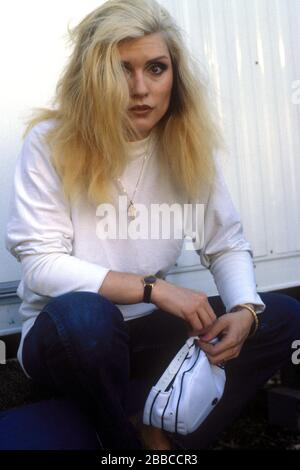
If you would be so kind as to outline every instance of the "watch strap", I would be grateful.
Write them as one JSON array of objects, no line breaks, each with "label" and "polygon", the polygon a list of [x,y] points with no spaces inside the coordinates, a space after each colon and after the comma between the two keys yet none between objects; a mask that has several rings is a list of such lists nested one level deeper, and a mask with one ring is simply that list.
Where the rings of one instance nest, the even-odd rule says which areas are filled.
[{"label": "watch strap", "polygon": [[157,280],[157,277],[154,275],[147,275],[149,276],[145,276],[143,280],[144,284],[144,289],[143,302],[147,303],[151,303],[151,295],[153,286]]},{"label": "watch strap", "polygon": [[150,284],[145,284],[144,287],[144,293],[143,302],[148,303],[152,302],[151,301],[152,285]]}]

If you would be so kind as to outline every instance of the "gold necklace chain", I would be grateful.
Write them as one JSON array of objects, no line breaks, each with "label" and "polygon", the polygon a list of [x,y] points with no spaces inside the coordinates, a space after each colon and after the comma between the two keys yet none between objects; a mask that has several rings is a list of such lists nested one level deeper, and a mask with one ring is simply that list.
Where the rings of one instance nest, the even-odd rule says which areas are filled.
[{"label": "gold necklace chain", "polygon": [[127,213],[129,217],[134,219],[136,216],[136,212],[137,212],[136,208],[134,204],[134,199],[141,179],[143,174],[143,169],[144,171],[146,161],[152,156],[154,149],[154,144],[151,153],[146,152],[146,154],[143,158],[143,162],[141,168],[137,181],[136,185],[131,198],[130,198],[128,193],[123,184],[120,178],[117,178],[117,181],[121,187],[123,191],[127,196],[129,200],[129,204],[127,209]]},{"label": "gold necklace chain", "polygon": [[146,160],[148,159],[148,155],[143,156],[143,162],[138,179],[133,193],[132,197],[130,198],[127,191],[124,186],[120,178],[117,178],[118,183],[121,185],[123,191],[127,196],[130,202],[127,211],[129,217],[134,218],[136,217],[136,208],[134,205],[134,200],[137,189],[142,175]]}]

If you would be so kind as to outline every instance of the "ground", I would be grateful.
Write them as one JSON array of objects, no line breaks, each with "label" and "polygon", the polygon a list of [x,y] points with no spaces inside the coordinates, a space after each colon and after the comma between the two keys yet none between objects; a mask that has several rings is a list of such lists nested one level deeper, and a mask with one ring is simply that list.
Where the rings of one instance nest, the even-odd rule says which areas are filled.
[{"label": "ground", "polygon": [[[220,450],[233,449],[261,449],[276,450],[281,449],[296,450],[300,450],[300,432],[292,432],[288,429],[280,427],[271,426],[268,421],[267,404],[267,389],[278,384],[278,376],[267,384],[266,388],[260,391],[256,398],[247,408],[239,418],[222,434],[218,440],[212,447],[212,449]],[[51,398],[43,389],[43,391],[26,378],[16,360],[10,360],[7,364],[0,366],[0,381],[1,385],[0,404],[0,410],[11,408],[38,401],[45,398]]]}]

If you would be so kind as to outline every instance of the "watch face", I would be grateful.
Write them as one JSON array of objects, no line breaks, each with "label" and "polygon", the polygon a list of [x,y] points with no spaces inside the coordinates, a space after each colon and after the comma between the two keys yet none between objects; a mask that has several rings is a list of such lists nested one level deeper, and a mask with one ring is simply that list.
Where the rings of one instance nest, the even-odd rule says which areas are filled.
[{"label": "watch face", "polygon": [[156,278],[157,279],[155,276],[151,275],[150,276],[146,276],[144,279],[145,282],[148,283],[152,283],[156,282]]}]

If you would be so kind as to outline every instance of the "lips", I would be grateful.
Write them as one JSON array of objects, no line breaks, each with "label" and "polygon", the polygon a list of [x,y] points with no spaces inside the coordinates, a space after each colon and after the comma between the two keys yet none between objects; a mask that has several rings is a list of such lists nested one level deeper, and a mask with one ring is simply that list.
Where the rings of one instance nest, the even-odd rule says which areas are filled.
[{"label": "lips", "polygon": [[151,110],[152,108],[146,105],[142,106],[135,106],[131,108],[130,109],[130,110],[135,111],[144,111]]}]

